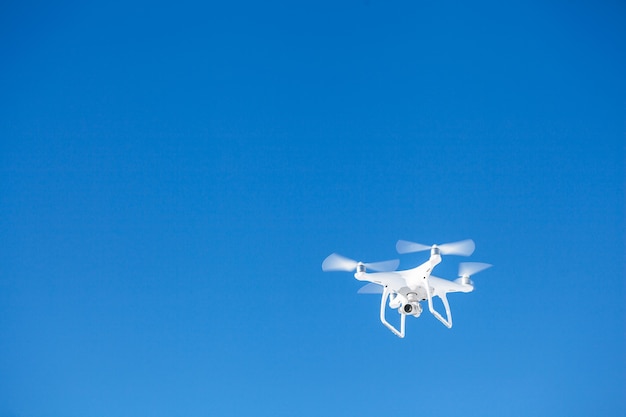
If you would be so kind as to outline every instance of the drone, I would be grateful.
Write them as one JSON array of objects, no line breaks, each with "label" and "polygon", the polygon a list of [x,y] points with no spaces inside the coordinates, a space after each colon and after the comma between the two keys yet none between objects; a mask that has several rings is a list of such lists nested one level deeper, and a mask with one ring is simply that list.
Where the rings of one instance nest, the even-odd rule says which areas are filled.
[{"label": "drone", "polygon": [[[470,256],[475,250],[474,240],[467,239],[461,241],[437,245],[426,245],[399,239],[395,247],[399,254],[404,254],[430,250],[430,258],[422,264],[411,269],[397,271],[399,260],[394,260],[370,263],[358,262],[335,253],[328,256],[322,263],[322,271],[355,271],[354,277],[358,280],[370,282],[357,292],[362,293],[381,293],[380,321],[398,337],[404,338],[406,317],[410,316],[419,317],[423,310],[421,302],[426,301],[431,314],[447,327],[452,328],[452,318],[446,294],[456,292],[468,293],[474,291],[474,284],[469,277],[493,265],[485,263],[473,262],[459,263],[459,278],[452,281],[431,275],[433,270],[442,260],[442,255]],[[396,309],[400,315],[400,331],[386,320],[387,299],[390,309]],[[445,318],[433,307],[433,299],[436,296],[440,298],[445,309]]]}]

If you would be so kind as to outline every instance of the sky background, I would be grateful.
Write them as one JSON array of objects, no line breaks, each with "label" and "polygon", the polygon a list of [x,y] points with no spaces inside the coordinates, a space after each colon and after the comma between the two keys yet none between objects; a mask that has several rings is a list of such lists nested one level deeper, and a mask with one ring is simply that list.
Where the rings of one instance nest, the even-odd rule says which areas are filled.
[{"label": "sky background", "polygon": [[[199,416],[380,416],[384,415],[473,416],[622,416],[626,414],[625,257],[626,6],[620,1],[537,1],[485,2],[365,0],[270,2],[64,2],[8,1],[0,9],[0,417]],[[489,262],[495,266],[475,276],[476,292],[449,296],[455,326],[449,330],[429,314],[407,319],[407,338],[398,339],[378,321],[379,297],[356,294],[361,285],[348,272],[323,273],[320,263],[333,251],[365,262],[393,259],[398,238],[428,244],[474,238],[477,248],[472,257],[446,256],[434,274],[453,279],[460,261]],[[401,268],[417,266],[428,254],[401,255]]]}]

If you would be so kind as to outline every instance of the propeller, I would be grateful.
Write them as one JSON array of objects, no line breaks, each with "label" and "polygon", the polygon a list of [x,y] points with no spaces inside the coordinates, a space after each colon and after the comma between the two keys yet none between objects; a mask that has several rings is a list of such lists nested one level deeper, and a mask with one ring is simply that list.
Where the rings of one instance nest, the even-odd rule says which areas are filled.
[{"label": "propeller", "polygon": [[425,245],[404,240],[398,240],[396,246],[397,252],[401,254],[417,252],[429,250],[431,249],[431,246]]},{"label": "propeller", "polygon": [[471,262],[464,262],[459,264],[459,277],[470,276],[475,274],[492,266],[492,265],[487,263]]},{"label": "propeller", "polygon": [[459,278],[455,280],[455,282],[466,285],[474,285],[470,277],[470,276],[475,274],[492,266],[491,264],[475,262],[465,262],[459,264]]},{"label": "propeller", "polygon": [[[336,253],[332,253],[323,261],[322,266],[323,271],[347,271],[349,272],[355,270],[360,263],[354,260],[345,257]],[[376,271],[393,271],[399,266],[399,260],[393,260],[370,263],[361,263],[367,268]]]},{"label": "propeller", "polygon": [[368,283],[357,291],[358,294],[382,294],[383,292],[383,286],[375,283]]},{"label": "propeller", "polygon": [[475,246],[474,241],[470,239],[438,245],[432,245],[430,246],[418,243],[403,240],[399,240],[396,245],[397,252],[401,254],[423,251],[429,250],[434,247],[439,248],[441,254],[446,255],[452,255],[469,256],[474,252]]}]

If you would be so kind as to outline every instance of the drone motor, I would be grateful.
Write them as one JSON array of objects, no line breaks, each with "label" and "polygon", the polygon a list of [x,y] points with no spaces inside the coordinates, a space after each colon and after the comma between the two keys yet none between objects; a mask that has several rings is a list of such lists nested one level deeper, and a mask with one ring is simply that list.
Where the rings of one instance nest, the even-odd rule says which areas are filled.
[{"label": "drone motor", "polygon": [[469,277],[470,276],[464,275],[455,281],[462,285],[472,285],[473,283]]}]

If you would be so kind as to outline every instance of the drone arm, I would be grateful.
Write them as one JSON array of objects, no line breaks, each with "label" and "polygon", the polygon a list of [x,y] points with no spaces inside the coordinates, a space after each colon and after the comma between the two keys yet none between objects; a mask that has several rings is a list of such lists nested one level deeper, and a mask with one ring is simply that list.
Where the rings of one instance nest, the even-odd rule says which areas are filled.
[{"label": "drone arm", "polygon": [[383,294],[381,298],[380,319],[383,324],[388,328],[397,336],[404,339],[405,331],[405,325],[406,317],[404,314],[400,314],[401,318],[400,332],[392,325],[387,321],[385,316],[386,308],[386,303],[389,296],[389,290],[387,286],[384,286]]},{"label": "drone arm", "polygon": [[[437,294],[431,294],[430,287],[427,282],[426,286],[426,290],[428,298],[428,304],[430,312],[441,322],[447,327],[450,328],[452,327],[452,320],[451,313],[449,305],[447,298],[446,293],[444,292]],[[439,296],[443,303],[445,308],[446,314],[446,319],[444,319],[442,315],[434,309],[432,298],[435,295]]]}]

